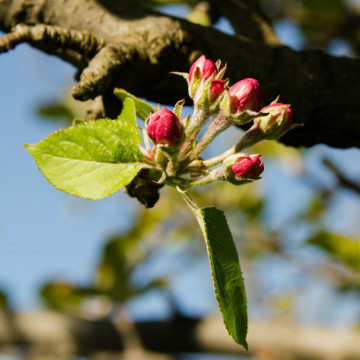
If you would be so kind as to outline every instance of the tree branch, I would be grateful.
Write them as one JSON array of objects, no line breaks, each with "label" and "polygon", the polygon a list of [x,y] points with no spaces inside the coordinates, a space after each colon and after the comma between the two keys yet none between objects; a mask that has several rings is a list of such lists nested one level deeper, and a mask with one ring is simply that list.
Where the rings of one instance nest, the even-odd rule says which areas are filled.
[{"label": "tree branch", "polygon": [[271,26],[270,21],[263,13],[259,5],[257,0],[224,0],[220,1],[212,0],[212,2],[224,16],[229,20],[237,35],[248,37],[254,41],[262,42],[271,45],[282,45]]},{"label": "tree branch", "polygon": [[[128,329],[132,330],[124,324],[117,326],[106,320],[93,321],[49,311],[23,314],[12,314],[8,312],[0,311],[0,346],[13,345],[28,345],[36,353],[56,355],[79,354],[87,355],[103,351],[114,352],[124,351],[124,340],[131,335],[127,334]],[[313,327],[309,328],[301,327],[288,323],[270,321],[268,322],[252,322],[249,331],[249,355],[260,355],[265,350],[271,358],[300,360],[304,359],[321,360],[338,359],[336,360],[355,359],[360,358],[360,344],[358,340],[360,335],[358,331],[345,330],[339,331]],[[178,317],[165,321],[135,322],[135,328],[146,351],[165,353],[186,352],[203,352],[229,354],[241,354],[245,351],[229,337],[224,326],[221,318],[215,317],[203,319],[194,319]]]},{"label": "tree branch", "polygon": [[[359,146],[360,128],[358,105],[354,98],[360,91],[360,61],[356,59],[338,58],[332,57],[321,51],[309,51],[295,52],[284,46],[271,46],[229,36],[213,29],[193,24],[186,21],[160,15],[150,10],[135,7],[130,2],[107,0],[45,0],[1,0],[0,5],[0,29],[8,31],[19,22],[34,26],[34,21],[62,28],[88,32],[98,40],[118,50],[120,60],[115,67],[104,64],[98,68],[111,69],[107,81],[103,76],[98,77],[105,86],[94,86],[94,90],[88,93],[95,98],[99,92],[105,92],[105,88],[122,87],[139,96],[164,103],[173,104],[186,93],[186,85],[182,79],[169,75],[169,71],[188,71],[190,64],[202,53],[213,59],[220,58],[228,63],[228,75],[234,83],[245,77],[253,77],[258,79],[263,89],[266,103],[271,101],[280,93],[282,102],[291,103],[297,122],[303,122],[305,126],[290,132],[281,139],[284,143],[295,146],[310,146],[321,143],[337,147]],[[54,50],[49,46],[41,49],[50,52]],[[125,55],[122,49],[126,49]]]},{"label": "tree branch", "polygon": [[70,52],[75,52],[77,56],[72,56],[72,63],[79,66],[87,63],[94,55],[100,51],[104,45],[103,41],[99,40],[85,31],[69,30],[55,26],[44,25],[42,24],[31,26],[23,24],[17,24],[10,33],[0,38],[0,54],[8,51],[14,48],[19,44],[25,42],[49,50],[49,47],[53,47],[56,51],[67,52],[70,58]]}]

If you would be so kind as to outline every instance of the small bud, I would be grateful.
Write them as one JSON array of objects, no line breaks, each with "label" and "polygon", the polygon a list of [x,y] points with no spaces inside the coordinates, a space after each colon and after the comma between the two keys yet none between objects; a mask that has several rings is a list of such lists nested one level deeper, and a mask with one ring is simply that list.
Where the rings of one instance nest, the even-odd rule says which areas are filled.
[{"label": "small bud", "polygon": [[277,139],[291,129],[293,121],[293,117],[292,112],[288,104],[275,103],[267,106],[260,111],[263,113],[268,113],[268,115],[262,117],[256,118],[255,122],[263,133],[265,138],[270,140]]},{"label": "small bud", "polygon": [[238,184],[245,183],[251,181],[257,180],[264,169],[264,165],[260,158],[261,155],[249,155],[244,153],[240,153],[231,156],[226,159],[223,164],[223,167],[226,180],[234,184]]},{"label": "small bud", "polygon": [[148,136],[157,144],[164,144],[162,145],[172,146],[182,138],[182,130],[180,121],[174,113],[164,107],[162,109],[157,111],[150,115],[146,122]]},{"label": "small bud", "polygon": [[203,55],[202,55],[194,62],[190,68],[189,73],[189,83],[191,82],[195,71],[197,67],[199,71],[199,73],[201,78],[208,79],[213,73],[217,73],[218,71],[216,66],[214,62],[208,59]]},{"label": "small bud", "polygon": [[209,102],[212,103],[219,99],[219,98],[222,94],[223,93],[225,88],[225,84],[223,80],[219,79],[215,80],[213,80],[211,81],[209,98]]},{"label": "small bud", "polygon": [[240,81],[235,84],[229,89],[230,103],[230,110],[232,114],[238,114],[246,110],[250,110],[256,112],[260,110],[263,104],[263,96],[261,91],[260,86],[257,80],[251,78],[247,78]]}]

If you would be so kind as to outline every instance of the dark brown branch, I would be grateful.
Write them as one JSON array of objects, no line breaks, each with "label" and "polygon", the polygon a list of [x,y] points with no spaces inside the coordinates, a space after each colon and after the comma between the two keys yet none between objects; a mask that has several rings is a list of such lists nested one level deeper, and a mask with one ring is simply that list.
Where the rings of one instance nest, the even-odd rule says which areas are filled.
[{"label": "dark brown branch", "polygon": [[121,55],[119,50],[110,45],[107,45],[100,50],[81,74],[79,83],[72,89],[72,94],[75,99],[84,101],[94,98],[100,94],[104,94],[109,88],[112,77],[117,68],[121,67],[122,63],[123,53],[127,53],[124,51]]},{"label": "dark brown branch", "polygon": [[0,38],[0,53],[8,51],[14,48],[19,44],[25,42],[45,46],[50,45],[64,51],[67,50],[72,50],[77,52],[86,58],[90,59],[104,46],[104,42],[98,39],[85,31],[70,30],[54,26],[45,25],[41,24],[33,26],[29,26],[24,24],[17,24],[12,31],[12,32]]},{"label": "dark brown branch", "polygon": [[[129,1],[97,0],[47,0],[39,7],[39,0],[1,0],[0,5],[0,29],[7,31],[18,22],[34,22],[34,17],[45,24],[80,31],[86,31],[98,39],[102,39],[110,46],[118,50],[121,56],[126,55],[125,59],[120,58],[119,66],[112,67],[107,80],[100,76],[104,84],[108,84],[109,90],[114,87],[122,87],[137,95],[158,102],[173,104],[186,93],[186,84],[182,79],[169,75],[169,71],[188,71],[190,64],[202,53],[215,60],[219,58],[228,63],[228,75],[233,83],[245,77],[253,77],[259,79],[267,104],[280,94],[282,102],[291,103],[296,121],[306,124],[302,128],[289,132],[281,141],[294,146],[310,146],[321,143],[337,147],[360,146],[360,123],[357,103],[354,99],[360,92],[360,60],[332,57],[321,51],[309,51],[295,52],[284,46],[271,46],[229,36],[213,29],[193,24],[186,21],[159,15],[149,10],[133,7]],[[91,97],[98,96],[97,91],[105,91],[105,86],[95,87]],[[53,53],[54,48],[44,48],[40,49]],[[58,56],[65,58],[67,54],[59,51]],[[124,55],[122,49],[128,49]]]},{"label": "dark brown branch", "polygon": [[212,2],[227,19],[229,20],[237,35],[247,37],[255,41],[262,42],[271,45],[280,45],[281,43],[271,26],[270,21],[262,11],[257,0],[220,0],[222,1],[212,0]]}]

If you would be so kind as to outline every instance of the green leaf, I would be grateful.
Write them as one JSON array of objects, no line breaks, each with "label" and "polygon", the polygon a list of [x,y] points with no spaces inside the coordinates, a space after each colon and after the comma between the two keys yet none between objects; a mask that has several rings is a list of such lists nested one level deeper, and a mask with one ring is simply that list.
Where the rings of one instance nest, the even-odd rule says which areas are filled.
[{"label": "green leaf", "polygon": [[226,218],[223,212],[215,207],[211,207],[200,209],[199,210],[186,193],[182,193],[185,200],[193,211],[201,229],[206,242],[215,289],[217,301],[226,327],[228,332],[238,344],[242,345],[247,351],[246,333],[247,335],[247,308],[246,293],[237,252],[233,240]]},{"label": "green leaf", "polygon": [[155,112],[157,110],[153,106],[131,94],[125,90],[123,89],[118,88],[114,90],[114,94],[120,99],[125,102],[125,99],[130,98],[134,101],[136,110],[136,114],[140,119],[144,121],[147,119],[151,112]]},{"label": "green leaf", "polygon": [[100,199],[114,193],[124,186],[130,183],[137,173],[147,165],[141,162],[143,158],[139,148],[141,138],[137,128],[124,121],[104,120],[99,120],[84,123],[54,132],[36,145],[25,145],[26,149],[32,154],[39,168],[48,181],[58,189],[77,196],[94,200]]},{"label": "green leaf", "polygon": [[135,102],[132,98],[128,97],[123,101],[123,108],[120,114],[117,119],[118,120],[127,122],[133,126],[136,127],[136,113]]}]

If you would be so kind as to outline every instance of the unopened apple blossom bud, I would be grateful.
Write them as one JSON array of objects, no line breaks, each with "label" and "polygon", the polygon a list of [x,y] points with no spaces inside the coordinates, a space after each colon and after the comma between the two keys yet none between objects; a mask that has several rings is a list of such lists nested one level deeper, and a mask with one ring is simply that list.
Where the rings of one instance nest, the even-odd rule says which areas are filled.
[{"label": "unopened apple blossom bud", "polygon": [[263,97],[258,80],[250,78],[246,78],[236,83],[229,89],[230,105],[230,110],[232,114],[238,114],[246,110],[250,110],[256,112],[260,111],[263,104]]},{"label": "unopened apple blossom bud", "polygon": [[234,184],[238,184],[245,183],[251,181],[257,180],[264,169],[264,165],[260,158],[261,155],[250,155],[243,153],[239,153],[229,157],[224,161],[223,166],[225,177],[228,181]]},{"label": "unopened apple blossom bud", "polygon": [[172,112],[164,107],[162,109],[157,111],[150,115],[146,122],[148,136],[157,144],[172,146],[182,138],[182,129],[181,124],[177,116]]},{"label": "unopened apple blossom bud", "polygon": [[225,84],[223,80],[219,79],[217,79],[211,81],[210,87],[209,102],[212,103],[213,103],[220,98],[219,97],[223,94],[225,88]]},{"label": "unopened apple blossom bud", "polygon": [[192,79],[193,79],[195,70],[198,69],[200,77],[205,79],[205,80],[209,78],[213,73],[217,73],[218,72],[217,68],[215,64],[212,60],[207,59],[204,55],[202,55],[194,62],[190,68],[189,73],[189,83],[191,83]]},{"label": "unopened apple blossom bud", "polygon": [[293,118],[292,111],[288,104],[276,103],[267,106],[260,111],[263,113],[268,113],[268,115],[258,118],[254,121],[263,133],[265,138],[270,140],[277,139],[291,129],[293,122]]}]

